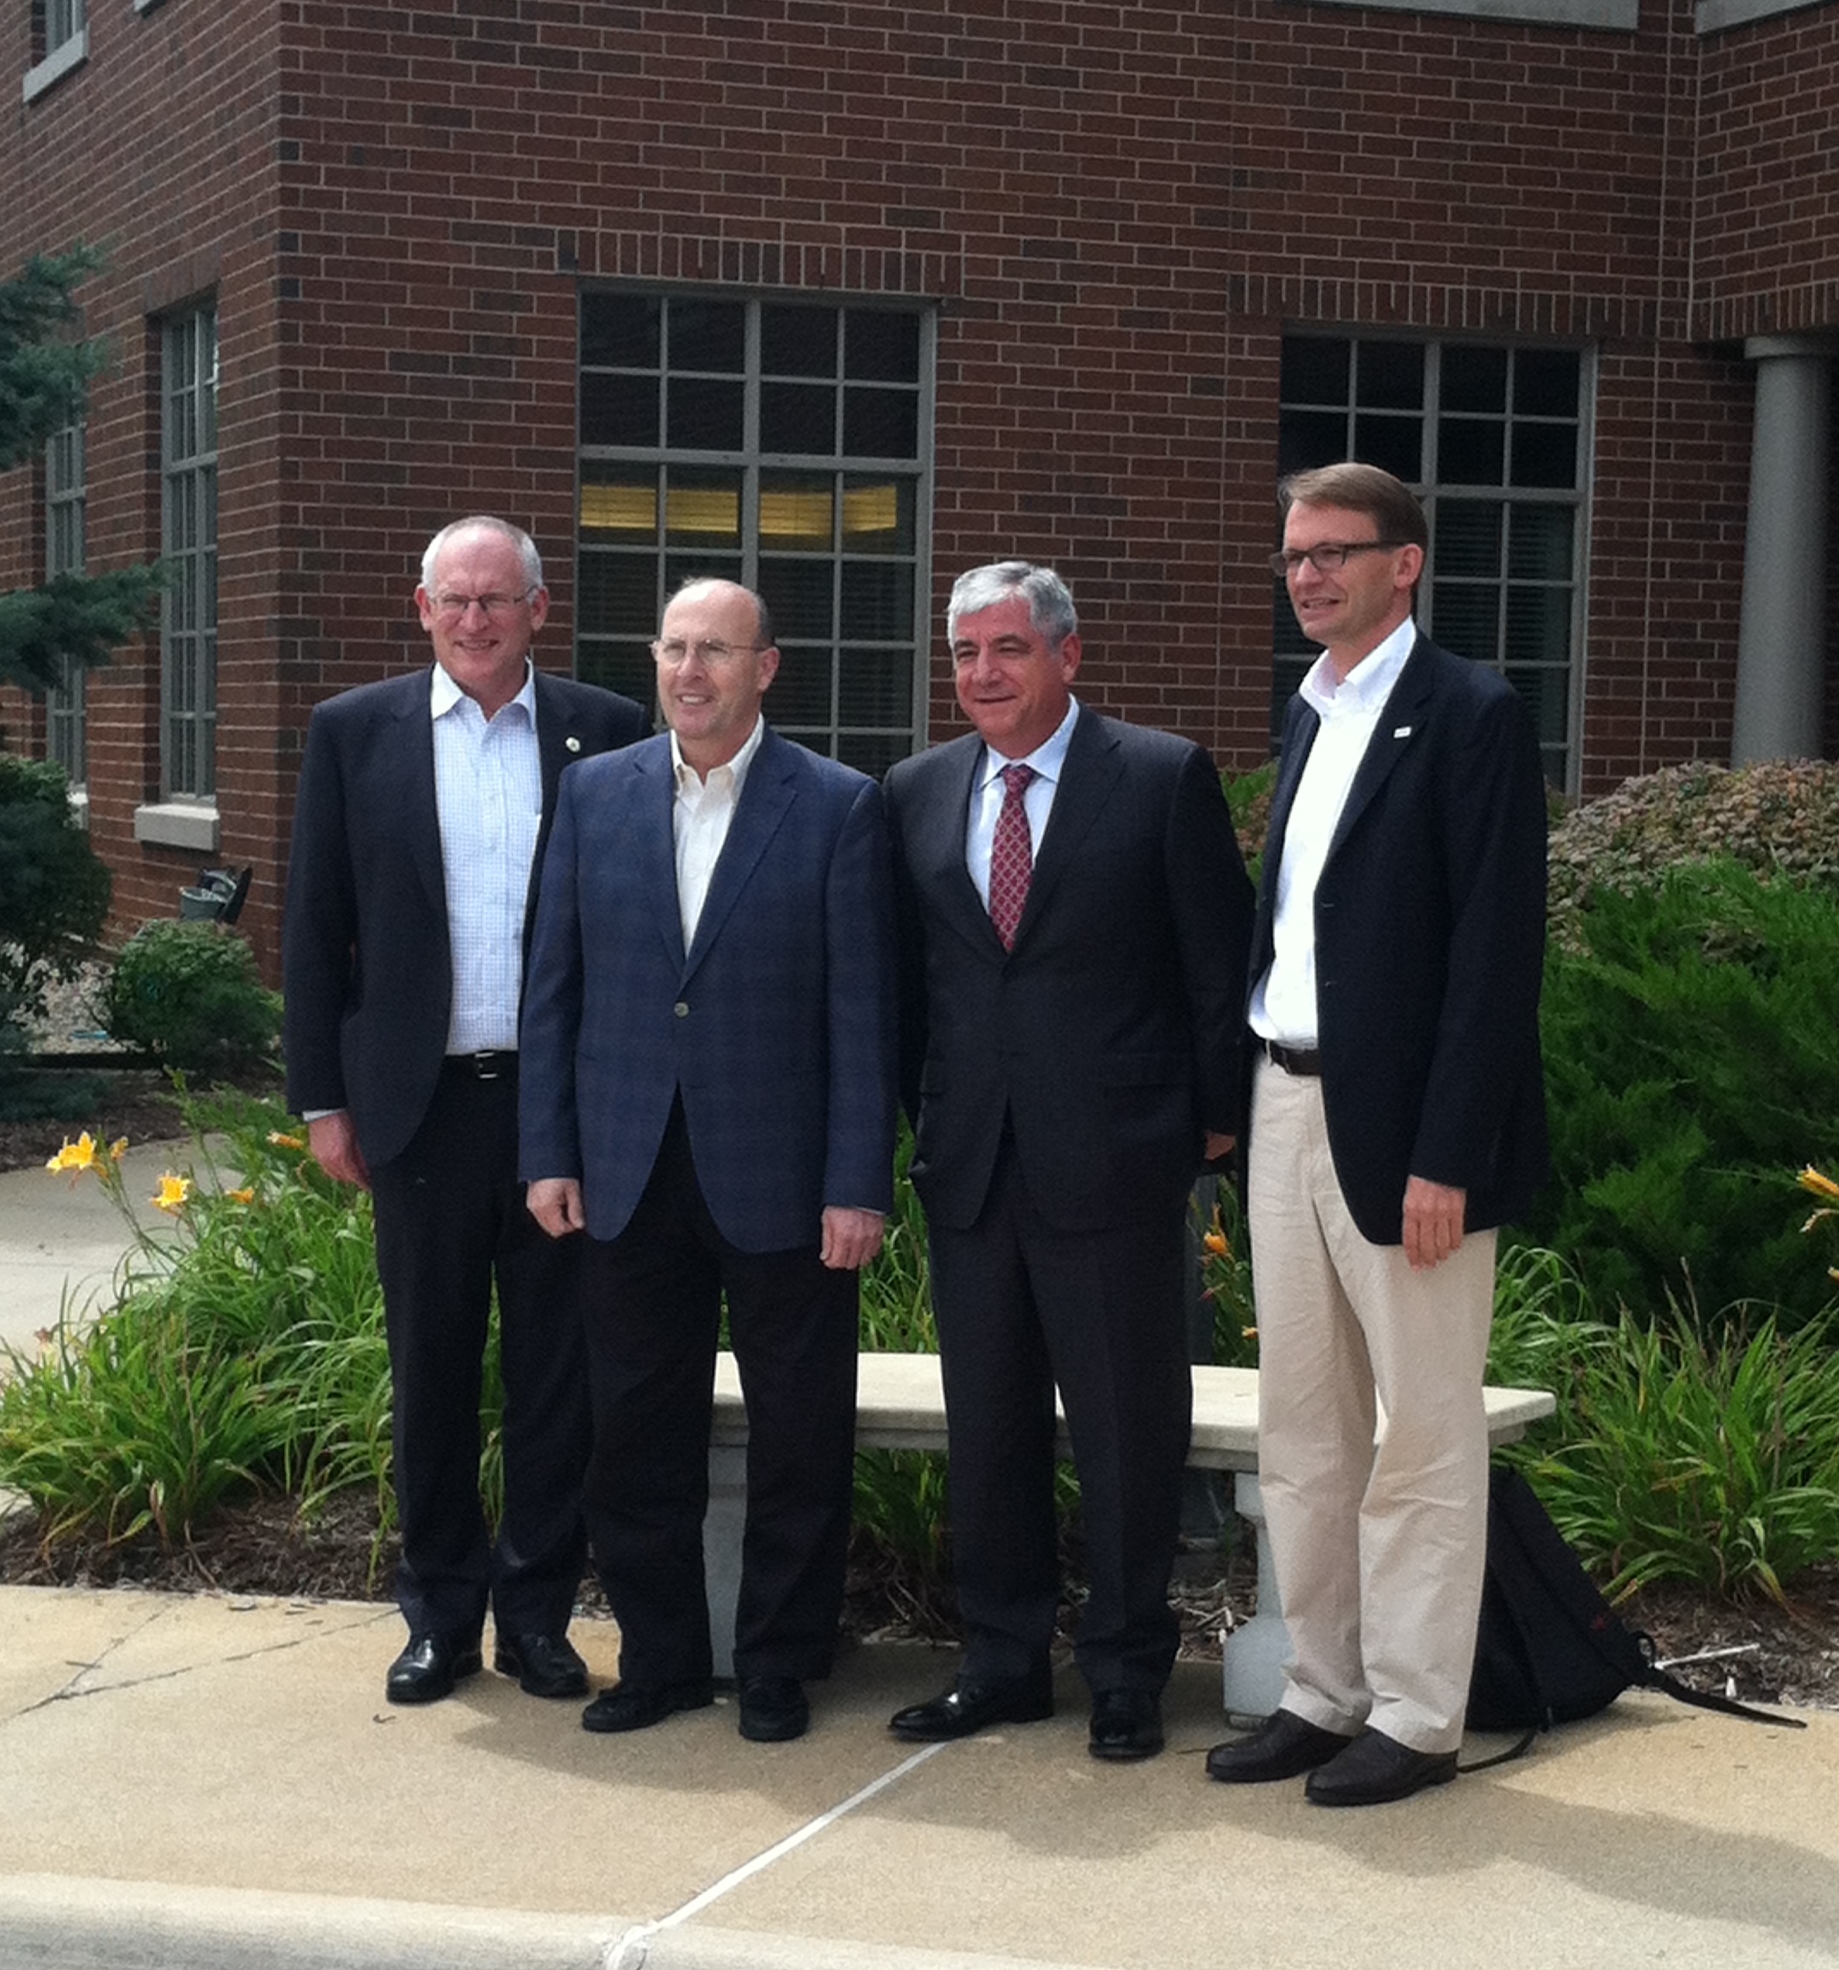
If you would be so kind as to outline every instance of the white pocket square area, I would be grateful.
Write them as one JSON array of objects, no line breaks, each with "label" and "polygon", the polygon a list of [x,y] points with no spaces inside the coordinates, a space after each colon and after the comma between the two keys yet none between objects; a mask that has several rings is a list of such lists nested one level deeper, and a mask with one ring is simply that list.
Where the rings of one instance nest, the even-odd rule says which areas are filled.
[{"label": "white pocket square area", "polygon": [[1392,737],[1401,740],[1411,737],[1413,728],[1408,725],[1395,728]]}]

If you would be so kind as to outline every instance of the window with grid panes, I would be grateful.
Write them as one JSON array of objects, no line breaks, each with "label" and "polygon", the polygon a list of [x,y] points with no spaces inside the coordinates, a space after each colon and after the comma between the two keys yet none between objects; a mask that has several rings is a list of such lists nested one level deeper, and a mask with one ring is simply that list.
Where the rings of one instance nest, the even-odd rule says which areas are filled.
[{"label": "window with grid panes", "polygon": [[776,730],[874,775],[915,748],[925,643],[923,567],[929,497],[929,387],[932,325],[922,310],[620,291],[582,296],[576,674],[652,702],[656,685],[649,648],[666,602],[684,580],[713,575],[742,582],[765,596],[782,660],[764,706]]},{"label": "window with grid panes", "polygon": [[167,797],[209,798],[215,793],[217,579],[217,317],[214,308],[203,308],[166,321],[162,331],[162,552],[172,576],[162,599],[162,790]]},{"label": "window with grid panes", "polygon": [[[55,432],[47,441],[45,461],[46,577],[83,573],[85,558],[86,486],[84,425],[76,421]],[[62,766],[73,789],[85,785],[87,777],[85,718],[86,708],[85,667],[64,659],[61,681],[47,692],[47,756]]]},{"label": "window with grid panes", "polygon": [[[1417,490],[1429,520],[1430,548],[1417,602],[1418,625],[1448,649],[1500,669],[1526,699],[1534,718],[1548,780],[1560,789],[1572,785],[1582,635],[1586,366],[1579,350],[1292,334],[1283,343],[1280,400],[1280,471],[1285,474],[1350,459],[1381,466]],[[1299,632],[1281,579],[1274,592],[1273,733],[1292,693],[1319,651]]]}]

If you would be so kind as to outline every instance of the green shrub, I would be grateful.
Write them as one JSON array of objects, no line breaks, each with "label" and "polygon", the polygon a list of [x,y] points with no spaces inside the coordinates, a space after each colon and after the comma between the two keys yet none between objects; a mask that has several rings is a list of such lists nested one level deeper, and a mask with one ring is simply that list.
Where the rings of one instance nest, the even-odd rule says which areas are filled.
[{"label": "green shrub", "polygon": [[262,985],[251,948],[231,931],[212,921],[163,920],[147,924],[121,949],[105,992],[103,1017],[113,1039],[148,1049],[170,1066],[185,1069],[221,1069],[252,1061],[273,1051],[280,1023],[280,998]]},{"label": "green shrub", "polygon": [[1658,1317],[1674,1302],[1713,1313],[1752,1299],[1804,1320],[1826,1303],[1830,1283],[1808,1261],[1793,1213],[1795,1170],[1839,1157],[1839,894],[1760,878],[1745,866],[1716,862],[1683,866],[1628,894],[1598,889],[1578,914],[1576,948],[1554,943],[1548,951],[1542,1019],[1553,1138],[1553,1177],[1520,1232],[1570,1258],[1598,1305]]},{"label": "green shrub", "polygon": [[111,876],[75,819],[63,770],[55,764],[0,753],[0,1013],[37,1011],[49,980],[68,976],[92,953],[106,918],[111,892]]}]

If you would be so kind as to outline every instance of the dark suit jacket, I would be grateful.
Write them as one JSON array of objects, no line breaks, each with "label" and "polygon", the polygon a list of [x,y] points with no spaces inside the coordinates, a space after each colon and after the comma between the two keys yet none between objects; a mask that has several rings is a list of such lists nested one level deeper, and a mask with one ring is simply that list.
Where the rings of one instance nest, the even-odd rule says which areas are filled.
[{"label": "dark suit jacket", "polygon": [[1073,1230],[1105,1226],[1178,1203],[1198,1174],[1204,1129],[1233,1132],[1238,1108],[1243,984],[1252,900],[1215,767],[1200,747],[1160,731],[1126,725],[1080,709],[1012,951],[1005,954],[965,864],[971,784],[985,747],[974,734],[897,764],[886,778],[895,840],[902,969],[904,1094],[917,1131],[912,1174],[930,1218],[967,1229],[981,1212],[1007,1116],[1028,1190],[1050,1222]]},{"label": "dark suit jacket", "polygon": [[650,1176],[679,1091],[700,1187],[721,1234],[742,1251],[781,1251],[817,1243],[825,1205],[890,1210],[896,1094],[891,890],[882,796],[875,782],[768,730],[747,774],[689,951],[683,949],[673,836],[674,781],[668,735],[568,774],[545,868],[522,1034],[521,1161],[525,1178],[580,1177],[590,1235],[610,1240],[626,1227]]},{"label": "dark suit jacket", "polygon": [[[401,1153],[423,1120],[441,1070],[451,1011],[451,960],[435,788],[429,669],[349,690],[317,706],[310,721],[296,807],[284,926],[284,1039],[289,1105],[296,1111],[349,1108],[365,1158],[374,1168]],[[537,672],[535,683],[544,808],[532,877],[532,906],[564,765],[643,737],[650,723],[642,707],[612,692]]]},{"label": "dark suit jacket", "polygon": [[[1545,926],[1545,788],[1530,720],[1518,694],[1497,672],[1446,652],[1420,635],[1391,693],[1348,794],[1317,890],[1315,918],[1319,1035],[1329,1137],[1338,1179],[1362,1236],[1382,1245],[1401,1242],[1404,1187],[1410,1174],[1466,1190],[1469,1229],[1495,1227],[1524,1210],[1545,1171],[1546,1135],[1538,1018]],[[1320,721],[1299,695],[1287,711],[1249,973],[1254,987],[1271,963],[1274,901],[1287,820]]]}]

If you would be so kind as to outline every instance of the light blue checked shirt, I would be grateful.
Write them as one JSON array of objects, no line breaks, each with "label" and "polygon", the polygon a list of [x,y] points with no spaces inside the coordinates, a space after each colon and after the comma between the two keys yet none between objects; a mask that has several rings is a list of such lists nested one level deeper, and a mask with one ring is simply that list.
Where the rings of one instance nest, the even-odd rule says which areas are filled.
[{"label": "light blue checked shirt", "polygon": [[517,1047],[527,897],[541,819],[541,766],[535,719],[534,669],[527,663],[523,688],[488,723],[479,707],[436,662],[431,684],[435,779],[452,962],[452,1004],[447,1050],[451,1054]]}]

